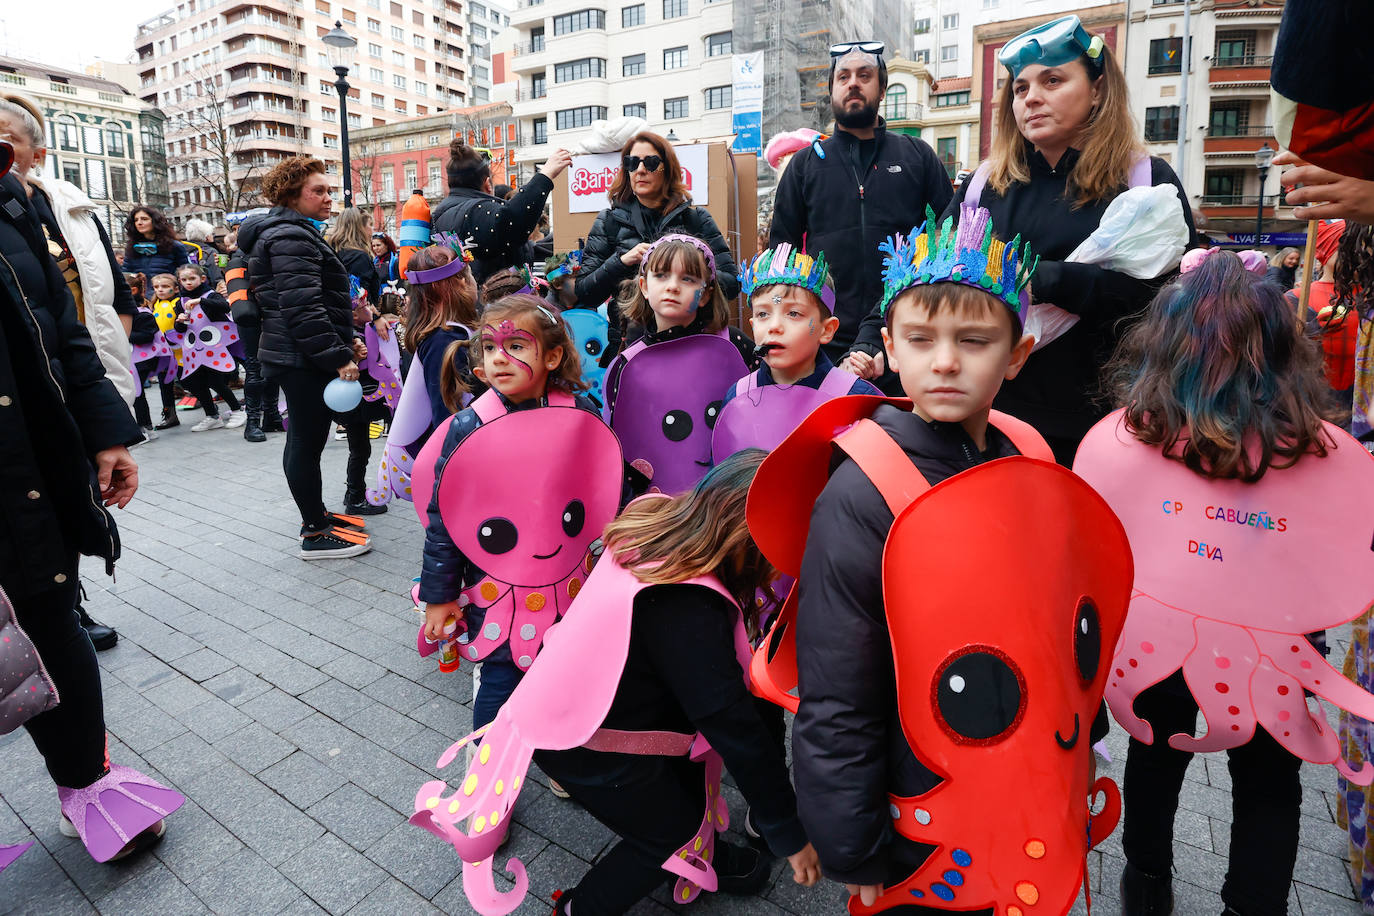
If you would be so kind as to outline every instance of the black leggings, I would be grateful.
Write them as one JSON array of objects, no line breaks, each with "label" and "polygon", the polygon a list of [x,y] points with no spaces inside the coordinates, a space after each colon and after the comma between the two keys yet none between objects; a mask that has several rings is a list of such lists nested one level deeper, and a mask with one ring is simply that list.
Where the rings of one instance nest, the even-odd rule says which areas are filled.
[{"label": "black leggings", "polygon": [[364,500],[366,487],[366,473],[371,457],[370,427],[372,422],[385,419],[391,414],[383,400],[361,402],[359,406],[338,418],[345,428],[349,451],[346,469],[346,502],[357,504]]},{"label": "black leggings", "polygon": [[244,368],[244,383],[243,388],[245,407],[251,413],[264,413],[269,417],[276,417],[278,413],[278,403],[279,387],[276,377],[265,378],[262,373],[262,364],[257,357],[261,338],[261,325],[245,322],[238,324],[246,352],[242,361]]},{"label": "black leggings", "polygon": [[[1244,916],[1285,915],[1298,846],[1302,788],[1299,776],[1301,761],[1278,744],[1266,731],[1259,727],[1249,742],[1228,752],[1228,768],[1231,776],[1233,813],[1229,865],[1221,893],[1223,903]],[[1125,767],[1123,847],[1128,862],[1147,874],[1168,879],[1173,865],[1173,824],[1184,776],[1193,754],[1171,748],[1167,739],[1175,733],[1196,734],[1198,707],[1178,672],[1169,679],[1142,692],[1134,703],[1135,712],[1153,726],[1154,743],[1148,746],[1131,738]]]},{"label": "black leggings", "polygon": [[333,415],[324,401],[324,390],[329,381],[338,375],[305,368],[293,368],[282,372],[276,378],[285,396],[289,413],[285,447],[283,453],[283,466],[288,485],[305,527],[317,530],[327,526],[327,517],[322,495],[321,457],[329,437]]},{"label": "black leggings", "polygon": [[29,636],[59,693],[59,705],[26,721],[25,726],[41,755],[55,784],[69,788],[82,788],[99,779],[108,768],[100,673],[94,648],[75,611],[78,592],[77,562],[72,557],[66,582],[54,589],[22,596],[7,588],[21,626]]},{"label": "black leggings", "polygon": [[136,421],[140,427],[147,428],[153,426],[146,395],[146,383],[156,372],[160,359],[155,358],[138,363],[135,367],[136,386],[137,392],[134,402],[134,413]]},{"label": "black leggings", "polygon": [[236,411],[242,408],[230,385],[233,376],[229,373],[203,367],[195,370],[181,381],[183,388],[197,398],[201,407],[209,418],[219,417],[214,402],[214,395],[218,395],[232,411]]}]

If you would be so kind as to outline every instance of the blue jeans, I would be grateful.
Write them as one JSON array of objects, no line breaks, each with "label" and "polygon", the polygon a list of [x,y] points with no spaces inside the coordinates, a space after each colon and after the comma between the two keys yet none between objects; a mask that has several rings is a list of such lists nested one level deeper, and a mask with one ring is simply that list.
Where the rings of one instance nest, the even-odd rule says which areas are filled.
[{"label": "blue jeans", "polygon": [[482,663],[479,688],[473,702],[473,730],[483,727],[493,721],[500,708],[512,694],[525,674],[511,660],[499,661],[488,660]]}]

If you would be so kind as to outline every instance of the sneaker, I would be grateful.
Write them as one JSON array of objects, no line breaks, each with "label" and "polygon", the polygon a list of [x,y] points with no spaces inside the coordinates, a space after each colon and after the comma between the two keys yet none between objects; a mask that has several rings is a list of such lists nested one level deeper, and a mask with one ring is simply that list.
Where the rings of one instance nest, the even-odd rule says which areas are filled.
[{"label": "sneaker", "polygon": [[181,410],[189,410],[196,409],[199,405],[198,398],[188,395],[181,398],[177,403],[176,409]]},{"label": "sneaker", "polygon": [[199,432],[224,428],[226,424],[224,420],[217,416],[215,417],[206,417],[190,428],[192,432]]},{"label": "sneaker", "polygon": [[365,529],[366,525],[364,520],[356,515],[327,512],[326,514],[330,524],[337,528],[342,528],[351,530],[366,535]]},{"label": "sneaker", "polygon": [[572,796],[556,781],[549,778],[549,787],[552,794],[556,797],[562,799],[568,799]]},{"label": "sneaker", "polygon": [[720,893],[743,896],[757,895],[769,882],[772,858],[759,850],[748,846],[740,847],[728,842],[722,837],[716,839],[717,858],[715,863],[718,877],[718,889]]},{"label": "sneaker", "polygon": [[144,436],[146,442],[156,441],[159,437],[153,426],[142,427],[142,429]]},{"label": "sneaker", "polygon": [[371,549],[365,535],[346,529],[331,526],[317,533],[305,535],[301,539],[300,557],[307,560],[346,558],[361,555]]},{"label": "sneaker", "polygon": [[369,438],[374,440],[380,438],[383,434],[385,430],[385,424],[381,421],[372,421],[369,426]]},{"label": "sneaker", "polygon": [[[109,859],[105,862],[117,862],[135,853],[149,848],[158,843],[164,836],[167,830],[165,819],[160,819],[156,823],[139,833]],[[59,821],[59,831],[63,836],[75,839],[80,839],[80,833],[68,817],[64,814]]]},{"label": "sneaker", "polygon": [[344,426],[340,425],[336,429],[334,436],[335,441],[343,441],[347,439],[347,432]]},{"label": "sneaker", "polygon": [[1124,866],[1120,881],[1121,913],[1125,916],[1169,916],[1173,911],[1174,902],[1171,887],[1171,879],[1167,877],[1162,878],[1145,873],[1128,862]]},{"label": "sneaker", "polygon": [[227,417],[223,417],[225,428],[236,428],[241,427],[246,423],[247,419],[246,411],[242,409],[230,411]]}]

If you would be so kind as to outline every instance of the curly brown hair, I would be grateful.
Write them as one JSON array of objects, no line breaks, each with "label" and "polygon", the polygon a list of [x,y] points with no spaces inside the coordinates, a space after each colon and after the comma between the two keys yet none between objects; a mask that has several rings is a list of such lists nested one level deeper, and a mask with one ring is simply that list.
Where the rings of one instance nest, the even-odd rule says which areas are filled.
[{"label": "curly brown hair", "polygon": [[1333,272],[1335,297],[1339,303],[1358,312],[1362,319],[1369,320],[1374,309],[1374,227],[1348,221],[1338,247],[1339,256]]},{"label": "curly brown hair", "polygon": [[140,204],[131,210],[126,218],[124,229],[126,238],[125,259],[134,258],[134,243],[147,241],[135,227],[136,216],[141,213],[147,214],[152,221],[153,241],[161,252],[175,251],[178,244],[176,230],[160,208]]},{"label": "curly brown hair", "polygon": [[306,182],[313,174],[325,174],[325,165],[320,159],[310,156],[302,155],[283,160],[271,169],[263,179],[261,187],[263,195],[276,206],[289,206],[298,199]]},{"label": "curly brown hair", "polygon": [[[665,182],[661,190],[657,209],[666,210],[683,201],[691,202],[691,195],[686,189],[680,164],[672,145],[663,137],[653,132],[646,131],[633,135],[620,150],[620,161],[630,154],[635,145],[642,142],[652,145],[663,162],[661,166],[665,171]],[[607,195],[613,204],[626,203],[634,198],[629,175],[622,166]]]}]

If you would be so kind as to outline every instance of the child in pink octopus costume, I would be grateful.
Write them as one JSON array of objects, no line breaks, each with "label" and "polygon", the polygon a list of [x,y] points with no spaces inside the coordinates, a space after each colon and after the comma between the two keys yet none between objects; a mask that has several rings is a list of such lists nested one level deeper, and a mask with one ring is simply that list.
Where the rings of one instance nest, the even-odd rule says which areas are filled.
[{"label": "child in pink octopus costume", "polygon": [[621,839],[572,889],[559,897],[555,913],[607,916],[626,912],[670,877],[674,903],[689,902],[703,890],[755,894],[770,879],[770,860],[758,849],[734,846],[716,836],[729,824],[718,781],[723,761],[752,807],[754,823],[775,853],[787,856],[797,882],[809,886],[819,879],[819,862],[796,817],[796,802],[783,757],[772,743],[757,740],[763,726],[746,686],[747,628],[756,624],[753,595],[776,574],[751,541],[745,521],[746,493],[764,453],[749,449],[719,464],[693,489],[677,497],[649,496],[631,505],[604,533],[606,552],[564,619],[549,631],[542,655],[488,727],[454,744],[439,760],[440,768],[452,762],[467,743],[480,736],[482,743],[457,791],[436,780],[419,788],[413,822],[452,844],[463,861],[464,888],[473,906],[485,916],[512,912],[529,891],[525,868],[516,858],[506,862],[515,886],[504,894],[494,887],[493,859],[532,759]]}]

